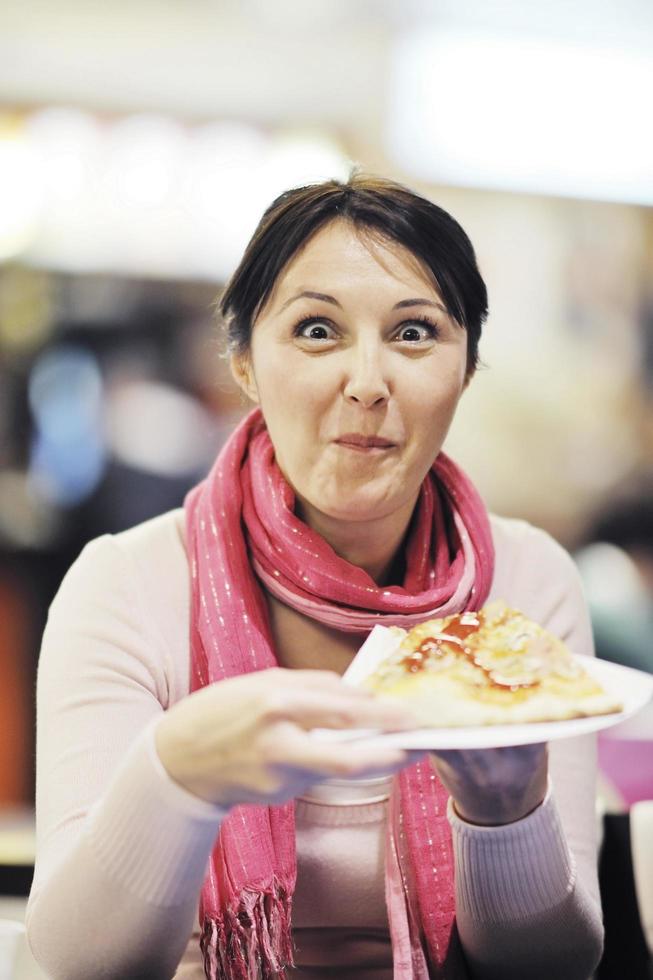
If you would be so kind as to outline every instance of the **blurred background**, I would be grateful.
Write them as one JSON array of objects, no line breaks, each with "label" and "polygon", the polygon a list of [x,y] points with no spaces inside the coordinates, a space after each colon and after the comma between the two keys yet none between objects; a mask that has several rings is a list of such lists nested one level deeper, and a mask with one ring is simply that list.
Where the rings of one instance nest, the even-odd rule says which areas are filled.
[{"label": "blurred background", "polygon": [[[3,0],[0,10],[0,712],[0,803],[7,813],[29,811],[33,801],[34,689],[39,643],[49,603],[65,571],[89,538],[114,532],[181,503],[186,490],[202,476],[244,407],[228,376],[213,305],[263,210],[277,193],[300,182],[347,175],[352,165],[404,181],[450,211],[470,234],[488,287],[491,311],[481,348],[483,366],[464,398],[446,448],[471,474],[492,510],[544,526],[578,557],[590,600],[600,655],[651,671],[653,611],[653,142],[649,128],[653,83],[653,5],[647,0],[550,0],[546,5],[478,0],[113,0]],[[652,726],[628,732],[628,758],[637,744],[646,753],[619,786],[623,765],[602,748],[607,795],[618,812],[653,794]]]}]

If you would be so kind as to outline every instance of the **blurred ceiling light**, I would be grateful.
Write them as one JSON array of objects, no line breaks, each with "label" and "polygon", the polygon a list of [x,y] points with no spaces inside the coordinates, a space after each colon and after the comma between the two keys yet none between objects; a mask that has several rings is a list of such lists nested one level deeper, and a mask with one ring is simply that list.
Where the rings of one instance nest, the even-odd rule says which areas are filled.
[{"label": "blurred ceiling light", "polygon": [[195,399],[183,392],[163,383],[145,380],[118,383],[110,388],[106,416],[108,446],[117,460],[135,469],[166,477],[184,476],[201,470],[207,466],[214,453],[214,420]]},{"label": "blurred ceiling light", "polygon": [[47,204],[63,202],[67,205],[79,203],[79,196],[90,176],[89,170],[100,165],[103,155],[101,144],[101,128],[97,121],[88,113],[72,108],[46,108],[33,113],[26,118],[25,129],[31,145],[41,161]]},{"label": "blurred ceiling light", "polygon": [[192,220],[187,227],[195,272],[217,280],[228,278],[236,265],[263,212],[277,195],[293,186],[331,177],[346,177],[350,165],[337,144],[325,134],[294,133],[269,136],[245,124],[233,123],[216,123],[199,128],[194,134],[187,180],[187,201]]},{"label": "blurred ceiling light", "polygon": [[269,157],[266,163],[264,184],[269,204],[278,195],[289,188],[330,179],[346,180],[353,163],[346,158],[338,145],[324,133],[281,133],[271,145]]},{"label": "blurred ceiling light", "polygon": [[113,124],[107,131],[107,152],[104,179],[104,206],[101,223],[105,230],[106,265],[118,271],[138,270],[142,274],[173,275],[179,270],[180,248],[180,197],[183,179],[188,162],[188,139],[185,128],[173,119],[156,115],[140,114],[127,117]]},{"label": "blurred ceiling light", "polygon": [[184,185],[184,197],[187,219],[183,232],[189,271],[217,281],[223,280],[232,272],[261,214],[260,188],[269,141],[263,132],[244,123],[216,122],[197,127],[192,133]]},{"label": "blurred ceiling light", "polygon": [[179,181],[186,156],[186,135],[181,125],[166,117],[143,115],[132,115],[111,126],[107,148],[111,187],[115,198],[129,207],[149,209],[165,206]]},{"label": "blurred ceiling light", "polygon": [[[32,113],[25,126],[27,140],[5,154],[6,181],[0,187],[20,217],[19,228],[27,227],[25,206],[35,209],[29,241],[11,236],[12,255],[25,250],[32,263],[79,272],[94,270],[162,276],[186,275],[220,282],[231,273],[265,208],[280,192],[292,186],[330,177],[346,177],[350,164],[330,136],[317,132],[268,133],[246,123],[222,121],[186,128],[170,117],[139,113],[111,122],[102,122],[77,109],[53,108]],[[25,156],[33,154],[43,193],[30,195],[35,183]]]},{"label": "blurred ceiling light", "polygon": [[650,96],[653,91],[653,60],[635,51],[527,38],[422,32],[405,35],[395,46],[386,132],[387,151],[407,174],[431,182],[653,205],[653,143],[650,132]]},{"label": "blurred ceiling light", "polygon": [[24,132],[21,121],[18,117],[0,116],[0,263],[20,254],[26,249],[37,233],[39,214],[43,195],[42,178],[37,157]]},{"label": "blurred ceiling light", "polygon": [[26,122],[26,132],[38,158],[43,181],[43,203],[37,236],[27,252],[27,257],[36,264],[73,271],[95,270],[103,265],[101,212],[106,194],[101,182],[105,161],[104,129],[92,115],[76,108],[59,107],[40,110],[30,115]]}]

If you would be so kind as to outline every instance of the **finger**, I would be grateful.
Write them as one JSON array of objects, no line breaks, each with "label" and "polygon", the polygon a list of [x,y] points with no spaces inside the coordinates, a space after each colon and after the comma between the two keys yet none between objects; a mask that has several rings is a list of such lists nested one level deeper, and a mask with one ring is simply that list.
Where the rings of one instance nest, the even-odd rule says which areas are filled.
[{"label": "finger", "polygon": [[308,739],[294,741],[292,746],[286,745],[284,761],[277,764],[284,769],[304,770],[307,774],[308,782],[315,782],[330,778],[344,778],[376,774],[392,774],[407,764],[407,753],[403,750],[368,742],[345,746],[314,742]]},{"label": "finger", "polygon": [[373,693],[365,688],[349,684],[344,681],[341,675],[334,671],[329,671],[313,669],[304,669],[288,670],[281,668],[279,671],[283,673],[283,684],[295,687],[314,689],[322,691],[340,691],[345,690],[358,700],[368,700],[374,697]]},{"label": "finger", "polygon": [[359,700],[350,697],[347,691],[326,692],[288,690],[272,692],[263,710],[264,718],[269,721],[282,720],[292,721],[304,729],[316,728],[370,728],[385,731],[399,731],[414,727],[412,718],[401,705],[372,698],[368,700]]}]

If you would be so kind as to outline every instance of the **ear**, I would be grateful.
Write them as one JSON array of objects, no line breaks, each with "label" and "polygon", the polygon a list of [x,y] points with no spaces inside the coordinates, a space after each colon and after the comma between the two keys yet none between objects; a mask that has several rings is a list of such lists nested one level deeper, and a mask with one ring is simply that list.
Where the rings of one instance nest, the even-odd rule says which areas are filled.
[{"label": "ear", "polygon": [[257,404],[260,402],[251,359],[249,352],[241,354],[233,354],[230,358],[230,368],[232,376],[240,389],[250,400]]}]

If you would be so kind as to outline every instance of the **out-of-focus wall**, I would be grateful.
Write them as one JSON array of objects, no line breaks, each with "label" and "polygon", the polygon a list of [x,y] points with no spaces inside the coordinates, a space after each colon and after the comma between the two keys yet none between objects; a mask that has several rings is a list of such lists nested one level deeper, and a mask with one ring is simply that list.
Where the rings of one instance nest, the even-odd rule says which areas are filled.
[{"label": "out-of-focus wall", "polygon": [[481,349],[484,364],[463,399],[448,444],[451,451],[469,468],[492,506],[502,513],[520,515],[546,527],[570,547],[578,543],[604,503],[650,469],[653,456],[653,372],[651,362],[653,255],[653,211],[632,206],[506,195],[443,191],[437,197],[458,216],[475,243],[490,295],[490,312]]}]

